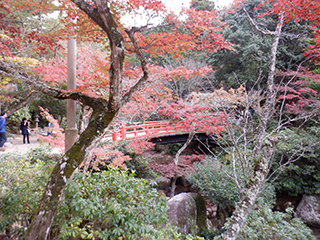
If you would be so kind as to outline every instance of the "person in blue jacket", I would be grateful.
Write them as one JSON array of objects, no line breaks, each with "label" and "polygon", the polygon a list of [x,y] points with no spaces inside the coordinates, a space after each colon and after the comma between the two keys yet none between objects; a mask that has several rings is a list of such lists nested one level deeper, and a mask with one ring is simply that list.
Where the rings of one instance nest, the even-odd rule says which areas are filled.
[{"label": "person in blue jacket", "polygon": [[2,112],[0,118],[0,151],[5,151],[4,147],[3,147],[5,143],[7,140],[6,132],[6,128],[7,114],[4,112]]},{"label": "person in blue jacket", "polygon": [[30,144],[29,137],[29,128],[28,130],[29,124],[26,118],[23,118],[21,123],[20,126],[21,133],[23,136],[23,144],[25,144],[25,140],[27,137],[27,143]]},{"label": "person in blue jacket", "polygon": [[47,137],[48,136],[50,135],[53,136],[53,133],[52,128],[54,127],[53,123],[49,122],[48,123]]}]

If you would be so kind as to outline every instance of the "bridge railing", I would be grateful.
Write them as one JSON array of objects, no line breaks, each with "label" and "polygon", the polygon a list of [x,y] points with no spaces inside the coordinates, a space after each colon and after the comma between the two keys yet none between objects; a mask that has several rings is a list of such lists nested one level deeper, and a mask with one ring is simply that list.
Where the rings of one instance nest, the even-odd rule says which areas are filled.
[{"label": "bridge railing", "polygon": [[139,125],[127,125],[123,126],[109,134],[105,137],[112,137],[112,141],[116,141],[128,139],[140,137],[154,137],[167,134],[172,133],[186,132],[186,126],[185,128],[184,122],[180,122],[174,123],[167,121],[155,121],[151,122],[145,122]]}]

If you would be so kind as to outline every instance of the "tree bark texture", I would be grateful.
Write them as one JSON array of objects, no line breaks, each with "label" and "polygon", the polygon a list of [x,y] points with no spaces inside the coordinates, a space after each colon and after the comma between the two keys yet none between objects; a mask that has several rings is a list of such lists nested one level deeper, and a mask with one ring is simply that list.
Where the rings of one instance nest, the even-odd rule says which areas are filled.
[{"label": "tree bark texture", "polygon": [[[45,192],[44,192],[37,212],[28,230],[28,233],[26,239],[30,240],[41,239],[45,240],[49,234],[52,222],[58,208],[60,199],[67,181],[78,167],[85,159],[85,155],[86,149],[90,147],[91,144],[97,136],[103,134],[104,130],[112,121],[116,113],[115,111],[103,113],[103,108],[99,111],[95,111],[91,117],[89,124],[85,131],[81,134],[79,139],[72,147],[59,161],[54,168],[48,181]],[[106,105],[106,102],[101,106]]]},{"label": "tree bark texture", "polygon": [[24,107],[28,104],[33,100],[38,97],[40,92],[38,91],[31,91],[30,95],[29,93],[28,96],[22,101],[21,101],[16,105],[12,107],[9,108],[11,109],[7,111],[8,116],[12,115],[14,112]]},{"label": "tree bark texture", "polygon": [[[187,141],[184,144],[177,152],[174,159],[174,164],[177,166],[179,162],[179,158],[181,154],[187,147],[190,143],[195,135],[195,132],[193,131],[192,130],[189,134]],[[171,184],[170,194],[170,198],[173,198],[175,194],[176,184],[176,182],[178,178],[178,176],[174,176],[176,177],[173,177]]]},{"label": "tree bark texture", "polygon": [[243,190],[240,193],[240,201],[237,205],[235,210],[232,215],[230,220],[230,224],[223,235],[222,239],[229,240],[235,240],[253,207],[258,197],[265,182],[266,177],[269,171],[269,165],[273,155],[275,146],[276,138],[267,137],[266,129],[268,120],[269,120],[273,112],[275,106],[276,94],[274,81],[276,60],[276,55],[283,22],[283,16],[280,15],[277,27],[274,33],[273,41],[270,53],[270,60],[268,77],[267,82],[266,96],[265,97],[266,101],[263,107],[262,113],[256,136],[256,139],[251,157],[253,163],[255,163],[252,170],[247,183]]},{"label": "tree bark texture", "polygon": [[195,135],[195,133],[193,130],[189,133],[187,141],[184,144],[177,152],[174,159],[174,164],[177,165],[178,165],[179,161],[179,158],[181,154],[187,147],[190,143]]},{"label": "tree bark texture", "polygon": [[[35,88],[53,97],[61,99],[71,99],[79,101],[84,105],[92,108],[92,113],[87,127],[82,133],[74,145],[67,151],[54,168],[49,179],[36,214],[28,230],[26,240],[43,240],[47,239],[52,223],[53,219],[56,214],[61,196],[68,180],[81,163],[85,160],[86,152],[95,139],[103,135],[105,130],[113,120],[119,110],[131,97],[134,92],[147,80],[148,76],[146,71],[134,87],[125,94],[122,91],[122,86],[124,54],[125,48],[123,38],[111,14],[107,0],[94,0],[95,8],[83,0],[71,0],[75,4],[103,29],[108,37],[111,51],[111,65],[109,70],[110,80],[110,90],[109,99],[99,98],[93,98],[79,92],[68,92],[49,87],[24,73],[20,73],[9,67],[0,61],[0,74],[2,74],[31,83]],[[146,63],[144,60],[141,64],[142,69],[146,70]],[[134,40],[132,33],[130,39]],[[139,52],[137,47],[135,52]]]}]

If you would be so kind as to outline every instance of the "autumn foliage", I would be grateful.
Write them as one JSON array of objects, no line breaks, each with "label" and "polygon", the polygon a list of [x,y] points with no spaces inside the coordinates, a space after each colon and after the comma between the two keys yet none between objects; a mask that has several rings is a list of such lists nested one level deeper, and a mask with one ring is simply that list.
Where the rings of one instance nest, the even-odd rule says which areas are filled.
[{"label": "autumn foliage", "polygon": [[[49,49],[53,51],[56,47],[60,47],[58,41],[62,35],[56,29],[52,29],[51,31],[44,30],[43,26],[41,26],[41,22],[36,23],[31,21],[31,16],[42,18],[41,15],[52,13],[57,8],[53,1],[25,1],[21,0],[17,1],[7,0],[3,0],[0,4],[0,29],[2,30],[0,36],[0,50],[4,52],[6,55],[13,56],[13,49],[32,55],[35,52],[46,53]],[[29,19],[24,16],[30,15]]]},{"label": "autumn foliage", "polygon": [[[189,135],[200,132],[220,138],[223,130],[231,123],[227,120],[230,114],[249,107],[259,112],[261,106],[265,108],[261,115],[259,131],[255,140],[252,152],[253,163],[270,165],[266,156],[265,162],[256,160],[264,156],[263,151],[271,151],[267,145],[263,145],[267,131],[267,124],[274,111],[273,87],[274,67],[270,63],[270,68],[267,93],[253,92],[249,96],[244,88],[226,90],[220,89],[207,93],[194,93],[185,99],[180,99],[169,86],[170,82],[207,77],[211,72],[211,68],[196,64],[192,67],[183,66],[182,59],[190,57],[196,59],[203,54],[222,52],[226,50],[234,51],[234,45],[225,39],[224,32],[227,26],[220,17],[218,11],[199,11],[194,8],[182,10],[180,17],[169,11],[160,0],[114,0],[108,1],[92,0],[24,1],[3,0],[0,4],[0,51],[2,55],[0,61],[1,78],[5,84],[10,83],[21,85],[29,92],[36,90],[55,98],[76,100],[85,109],[84,114],[90,116],[87,126],[81,133],[78,140],[58,162],[53,170],[40,204],[28,233],[28,239],[40,239],[35,237],[48,234],[67,181],[78,167],[98,171],[100,166],[107,166],[125,168],[125,162],[131,159],[115,149],[112,144],[97,145],[93,147],[97,138],[102,138],[107,128],[111,130],[130,122],[143,122],[147,120],[166,120],[183,125]],[[315,59],[319,56],[320,32],[319,1],[307,0],[270,0],[257,5],[253,10],[258,12],[260,7],[268,3],[273,4],[268,12],[260,14],[259,17],[284,14],[285,21],[308,21],[314,33],[314,41],[310,48]],[[285,82],[286,86],[278,89],[284,93],[278,96],[278,102],[284,106],[287,113],[301,114],[306,108],[319,109],[319,102],[317,98],[319,76],[304,71],[297,74],[294,80]],[[162,164],[154,161],[149,168],[171,178],[176,178],[193,169],[193,163],[202,160],[202,156],[184,156],[177,154],[178,161]],[[66,40],[72,35],[79,43],[77,62],[77,88],[71,91],[66,90],[67,63],[66,58]],[[54,125],[54,136],[41,137],[52,145],[63,148],[64,140],[63,131],[48,110],[41,108],[42,115]],[[158,16],[160,20],[155,25],[148,21],[140,25],[131,26],[123,21],[127,14],[139,15],[140,13],[148,17]],[[141,139],[136,139],[127,146],[134,154],[140,154],[153,145]],[[56,22],[46,21],[46,15],[55,11],[60,14]],[[169,66],[158,64],[156,60],[162,58],[175,62]],[[276,47],[281,36],[280,23],[277,28]],[[275,62],[277,47],[271,51],[270,59]],[[257,197],[265,181],[254,190]],[[252,172],[259,171],[265,167],[252,168]],[[249,176],[245,181],[255,179]],[[238,150],[237,155],[243,154]],[[246,215],[241,222],[245,222]],[[24,62],[31,59],[37,60]]]},{"label": "autumn foliage", "polygon": [[49,122],[52,123],[52,126],[48,127],[46,127],[46,130],[51,133],[49,136],[43,136],[39,134],[38,136],[39,140],[44,142],[49,143],[52,148],[58,148],[62,150],[63,153],[65,145],[64,141],[65,137],[64,133],[64,129],[60,127],[58,120],[57,120],[50,114],[48,109],[45,109],[40,106],[39,105],[39,110],[40,108],[41,112],[40,114]]},{"label": "autumn foliage", "polygon": [[284,77],[287,79],[291,79],[286,86],[279,87],[279,103],[284,103],[285,111],[290,114],[299,115],[309,114],[316,111],[320,108],[320,101],[318,95],[320,80],[320,74],[313,74],[305,68],[302,68],[299,72],[294,71],[282,72],[278,74]]},{"label": "autumn foliage", "polygon": [[185,175],[195,170],[193,164],[204,160],[204,156],[202,155],[197,155],[193,154],[195,155],[184,155],[180,156],[179,162],[176,166],[176,163],[175,165],[172,159],[162,159],[154,161],[149,164],[149,168],[156,172],[157,172],[164,176],[168,178],[185,177]]}]

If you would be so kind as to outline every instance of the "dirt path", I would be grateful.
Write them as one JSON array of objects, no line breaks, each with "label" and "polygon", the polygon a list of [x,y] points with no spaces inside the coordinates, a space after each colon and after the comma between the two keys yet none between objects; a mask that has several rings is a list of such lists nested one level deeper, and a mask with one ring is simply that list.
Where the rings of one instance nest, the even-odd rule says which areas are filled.
[{"label": "dirt path", "polygon": [[[4,152],[0,151],[0,154],[11,153],[24,154],[28,152],[30,150],[34,148],[37,148],[42,145],[44,145],[47,143],[40,143],[40,142],[36,133],[31,133],[29,136],[30,144],[26,143],[27,144],[23,144],[23,136],[20,134],[9,134],[8,132],[7,137],[7,141],[4,146],[5,150]],[[58,149],[54,149],[53,152],[58,153],[62,151]]]}]

